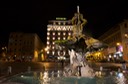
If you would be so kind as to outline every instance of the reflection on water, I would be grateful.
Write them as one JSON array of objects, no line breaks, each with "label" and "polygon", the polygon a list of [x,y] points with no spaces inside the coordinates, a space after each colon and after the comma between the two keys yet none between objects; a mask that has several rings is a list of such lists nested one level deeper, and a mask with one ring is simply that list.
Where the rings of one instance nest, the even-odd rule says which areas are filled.
[{"label": "reflection on water", "polygon": [[[10,78],[8,81],[11,82],[16,82],[26,84],[128,84],[125,82],[127,82],[126,78],[127,74],[127,72],[115,72],[115,71],[107,73],[108,72],[100,72],[102,71],[96,72],[98,75],[96,75],[96,76],[92,78],[86,77],[64,77],[63,72],[61,71],[46,71],[44,72],[34,72],[21,74]],[[98,74],[99,72],[100,74]]]}]

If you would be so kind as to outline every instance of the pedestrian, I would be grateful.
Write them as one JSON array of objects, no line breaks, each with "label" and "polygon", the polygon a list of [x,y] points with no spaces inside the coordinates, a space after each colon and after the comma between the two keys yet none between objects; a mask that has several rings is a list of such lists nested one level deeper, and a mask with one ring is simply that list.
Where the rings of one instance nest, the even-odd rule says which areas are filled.
[{"label": "pedestrian", "polygon": [[12,72],[12,67],[10,66],[8,66],[8,74],[10,75]]}]

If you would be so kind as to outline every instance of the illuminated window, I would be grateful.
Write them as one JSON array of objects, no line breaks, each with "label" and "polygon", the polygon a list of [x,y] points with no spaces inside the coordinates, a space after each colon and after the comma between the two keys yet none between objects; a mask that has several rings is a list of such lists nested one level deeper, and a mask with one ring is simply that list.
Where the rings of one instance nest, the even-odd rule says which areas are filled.
[{"label": "illuminated window", "polygon": [[47,54],[49,54],[49,51],[47,51]]},{"label": "illuminated window", "polygon": [[48,33],[47,31],[47,35],[50,35],[49,31]]},{"label": "illuminated window", "polygon": [[55,49],[54,45],[52,48],[53,49]]},{"label": "illuminated window", "polygon": [[60,35],[60,32],[58,32],[58,35]]},{"label": "illuminated window", "polygon": [[53,35],[55,35],[55,32],[53,32]]},{"label": "illuminated window", "polygon": [[51,43],[54,45],[55,43],[56,42]]},{"label": "illuminated window", "polygon": [[49,44],[49,41],[46,43]]},{"label": "illuminated window", "polygon": [[64,40],[67,38],[63,37],[63,41]]},{"label": "illuminated window", "polygon": [[47,31],[50,31],[50,28],[48,28]]},{"label": "illuminated window", "polygon": [[55,40],[55,37],[53,37],[53,40]]},{"label": "illuminated window", "polygon": [[60,37],[58,37],[58,40],[60,40]]},{"label": "illuminated window", "polygon": [[47,41],[48,40],[51,38],[47,37]]},{"label": "illuminated window", "polygon": [[63,34],[64,35],[66,35],[65,31]]},{"label": "illuminated window", "polygon": [[55,53],[55,51],[52,51],[52,55],[56,54]]},{"label": "illuminated window", "polygon": [[68,33],[68,35],[71,35],[71,33]]}]

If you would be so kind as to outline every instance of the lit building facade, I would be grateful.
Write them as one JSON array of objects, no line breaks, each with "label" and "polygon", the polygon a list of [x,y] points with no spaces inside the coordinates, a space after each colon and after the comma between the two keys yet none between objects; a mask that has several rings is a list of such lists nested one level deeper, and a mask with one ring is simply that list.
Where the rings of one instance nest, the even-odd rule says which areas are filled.
[{"label": "lit building facade", "polygon": [[47,25],[47,47],[49,47],[49,50],[47,52],[47,56],[50,60],[51,57],[51,59],[55,59],[59,56],[61,55],[59,54],[63,54],[65,56],[70,56],[68,54],[68,50],[67,49],[63,47],[62,52],[61,50],[61,53],[59,49],[56,49],[55,42],[57,40],[65,40],[70,36],[72,36],[73,30],[73,24],[72,26],[71,21],[67,20],[65,19],[67,18],[56,18],[56,20],[52,20],[48,22],[50,23]]},{"label": "lit building facade", "polygon": [[126,61],[128,61],[128,20],[123,20],[122,22],[116,25],[109,30],[97,39],[99,39],[99,40],[103,41],[103,42],[108,44],[109,46],[109,48],[103,51],[107,52],[104,54],[109,56],[109,58],[116,59],[120,59],[120,58]]},{"label": "lit building facade", "polygon": [[27,33],[17,32],[14,32],[10,33],[8,45],[8,59],[19,60],[30,61],[28,60],[35,61],[40,61],[44,59],[44,58],[41,53],[41,49],[42,50],[44,46],[41,40],[37,34],[35,33]]}]

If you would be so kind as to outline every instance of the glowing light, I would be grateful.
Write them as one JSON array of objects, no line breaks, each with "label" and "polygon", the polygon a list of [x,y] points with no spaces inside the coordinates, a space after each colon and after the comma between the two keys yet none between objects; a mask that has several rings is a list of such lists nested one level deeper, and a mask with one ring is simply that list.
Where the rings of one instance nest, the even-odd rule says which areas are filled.
[{"label": "glowing light", "polygon": [[54,45],[55,43],[56,42],[51,43]]},{"label": "glowing light", "polygon": [[63,35],[66,35],[66,33],[63,33]]},{"label": "glowing light", "polygon": [[55,37],[53,37],[53,40],[55,40]]},{"label": "glowing light", "polygon": [[53,35],[55,35],[55,32],[53,32]]},{"label": "glowing light", "polygon": [[54,45],[52,48],[53,49],[55,49]]},{"label": "glowing light", "polygon": [[46,43],[49,44],[49,41]]},{"label": "glowing light", "polygon": [[50,35],[49,31],[47,34],[48,35]]},{"label": "glowing light", "polygon": [[60,37],[58,37],[58,40],[60,40]]},{"label": "glowing light", "polygon": [[66,18],[61,17],[57,17],[56,20],[66,20]]},{"label": "glowing light", "polygon": [[115,57],[116,57],[115,53],[114,56]]},{"label": "glowing light", "polygon": [[121,53],[118,55],[121,57],[124,55]]},{"label": "glowing light", "polygon": [[48,28],[47,31],[50,31],[50,28]]},{"label": "glowing light", "polygon": [[48,45],[45,49],[45,51],[48,51],[49,49]]},{"label": "glowing light", "polygon": [[36,62],[38,58],[38,52],[36,50],[34,53],[34,58]]},{"label": "glowing light", "polygon": [[53,56],[55,53],[53,50],[52,52]]},{"label": "glowing light", "polygon": [[51,38],[47,37],[47,41],[48,40]]},{"label": "glowing light", "polygon": [[68,33],[68,35],[71,35],[71,33]]},{"label": "glowing light", "polygon": [[118,46],[121,44],[119,42],[115,44]]},{"label": "glowing light", "polygon": [[42,55],[41,53],[41,59],[42,61],[45,60],[43,53]]},{"label": "glowing light", "polygon": [[63,37],[63,41],[64,40],[67,38]]},{"label": "glowing light", "polygon": [[48,54],[51,52],[47,51],[47,55]]},{"label": "glowing light", "polygon": [[21,77],[24,77],[22,74]]},{"label": "glowing light", "polygon": [[58,35],[60,35],[60,32],[58,32]]},{"label": "glowing light", "polygon": [[49,29],[49,31],[55,30],[56,31],[72,31],[73,30],[73,26],[68,26],[64,25],[60,26],[62,25],[56,26],[58,25],[54,26],[56,25],[52,26],[54,25],[48,25]]},{"label": "glowing light", "polygon": [[118,77],[121,78],[123,77],[123,73],[118,73]]},{"label": "glowing light", "polygon": [[109,59],[110,58],[113,56],[109,55]]},{"label": "glowing light", "polygon": [[128,34],[123,35],[128,38]]}]

